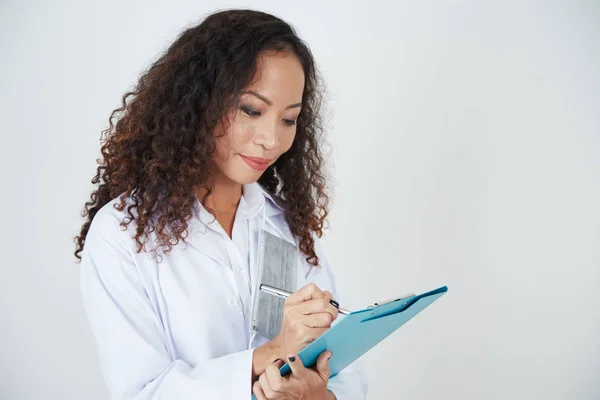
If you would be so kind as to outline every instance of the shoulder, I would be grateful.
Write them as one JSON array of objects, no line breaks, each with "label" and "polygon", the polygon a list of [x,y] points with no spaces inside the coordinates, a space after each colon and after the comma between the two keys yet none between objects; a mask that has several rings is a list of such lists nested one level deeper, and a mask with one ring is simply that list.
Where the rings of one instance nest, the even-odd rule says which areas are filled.
[{"label": "shoulder", "polygon": [[84,248],[96,247],[107,243],[113,246],[118,246],[128,250],[133,246],[133,236],[135,235],[136,227],[135,219],[131,219],[126,228],[121,224],[129,215],[127,211],[127,205],[133,203],[131,197],[126,197],[126,207],[120,212],[115,206],[121,204],[121,196],[118,196],[107,203],[99,209],[93,218],[86,236]]},{"label": "shoulder", "polygon": [[113,296],[124,296],[118,300],[124,304],[129,301],[129,297],[138,294],[142,296],[146,289],[145,284],[146,275],[144,269],[147,265],[138,251],[134,238],[136,230],[134,219],[125,227],[121,225],[124,219],[128,215],[126,207],[121,211],[115,208],[121,201],[119,196],[106,204],[97,211],[93,218],[86,236],[81,255],[80,274],[80,286],[86,303],[91,307],[95,307],[95,302],[99,297],[109,293]]}]

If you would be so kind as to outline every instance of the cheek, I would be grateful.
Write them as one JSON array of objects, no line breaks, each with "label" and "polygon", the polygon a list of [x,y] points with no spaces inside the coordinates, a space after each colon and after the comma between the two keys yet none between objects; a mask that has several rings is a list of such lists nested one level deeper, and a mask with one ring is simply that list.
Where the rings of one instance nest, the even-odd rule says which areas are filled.
[{"label": "cheek", "polygon": [[253,135],[254,129],[252,124],[238,122],[234,121],[229,130],[229,141],[232,151],[236,152],[242,149],[247,142],[251,140]]},{"label": "cheek", "polygon": [[221,157],[227,159],[232,155],[239,152],[243,148],[245,143],[252,137],[251,131],[251,127],[238,123],[234,121],[229,127],[225,135],[221,138],[219,140],[217,144],[218,151]]},{"label": "cheek", "polygon": [[291,148],[295,138],[295,133],[293,134],[287,135],[283,136],[283,137],[280,142],[280,151],[282,154],[286,152]]}]

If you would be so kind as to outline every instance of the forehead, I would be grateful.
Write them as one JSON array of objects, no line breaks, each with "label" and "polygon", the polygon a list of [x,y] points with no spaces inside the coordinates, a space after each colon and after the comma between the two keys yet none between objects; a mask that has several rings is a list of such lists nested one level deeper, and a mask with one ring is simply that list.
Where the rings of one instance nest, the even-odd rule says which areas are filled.
[{"label": "forehead", "polygon": [[271,51],[261,53],[258,57],[256,74],[252,82],[247,89],[256,91],[270,98],[275,102],[279,99],[287,101],[292,98],[292,102],[297,102],[301,101],[305,80],[303,68],[301,63],[297,56],[292,52],[278,52]]}]

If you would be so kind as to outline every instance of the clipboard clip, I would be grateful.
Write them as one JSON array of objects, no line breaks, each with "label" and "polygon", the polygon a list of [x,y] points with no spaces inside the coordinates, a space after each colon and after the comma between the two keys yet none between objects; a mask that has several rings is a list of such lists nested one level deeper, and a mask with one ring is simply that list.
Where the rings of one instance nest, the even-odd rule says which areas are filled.
[{"label": "clipboard clip", "polygon": [[399,297],[393,298],[382,302],[374,303],[374,304],[367,307],[367,309],[369,309],[373,308],[387,304],[401,300],[407,299],[407,298],[415,296],[415,294],[413,293],[406,293]]}]

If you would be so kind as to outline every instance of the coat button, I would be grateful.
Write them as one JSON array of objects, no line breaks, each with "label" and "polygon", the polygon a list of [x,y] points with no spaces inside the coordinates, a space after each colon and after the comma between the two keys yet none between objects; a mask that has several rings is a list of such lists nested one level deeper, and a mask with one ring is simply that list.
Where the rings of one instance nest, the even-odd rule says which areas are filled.
[{"label": "coat button", "polygon": [[230,297],[228,300],[228,305],[231,307],[237,307],[238,305],[238,299],[235,297]]}]

